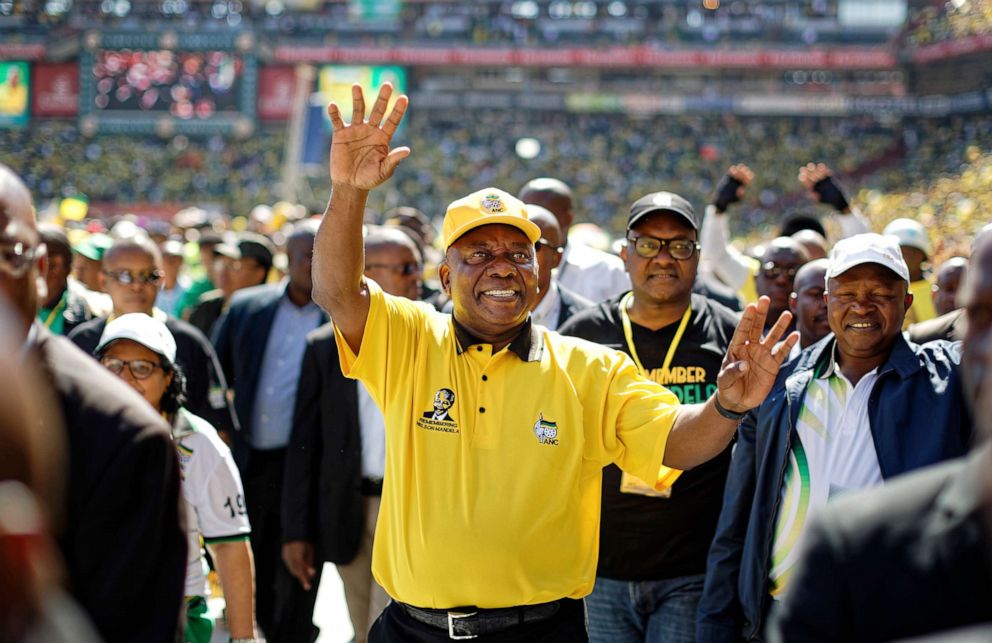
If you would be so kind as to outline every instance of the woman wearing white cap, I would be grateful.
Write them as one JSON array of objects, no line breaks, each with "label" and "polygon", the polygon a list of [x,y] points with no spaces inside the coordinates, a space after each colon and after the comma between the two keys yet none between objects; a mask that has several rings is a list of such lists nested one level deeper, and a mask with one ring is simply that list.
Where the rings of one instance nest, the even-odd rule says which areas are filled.
[{"label": "woman wearing white cap", "polygon": [[187,530],[189,541],[186,581],[187,620],[185,638],[186,643],[208,643],[211,637],[214,622],[207,615],[206,596],[208,592],[201,538],[210,550],[224,589],[229,630],[233,641],[239,643],[254,641],[254,594],[253,563],[249,540],[250,528],[245,508],[242,484],[229,449],[209,423],[182,407],[185,396],[185,378],[175,363],[176,342],[164,324],[143,313],[132,313],[118,317],[106,325],[95,354],[102,364],[125,381],[170,422],[183,477],[183,492],[187,509]]}]

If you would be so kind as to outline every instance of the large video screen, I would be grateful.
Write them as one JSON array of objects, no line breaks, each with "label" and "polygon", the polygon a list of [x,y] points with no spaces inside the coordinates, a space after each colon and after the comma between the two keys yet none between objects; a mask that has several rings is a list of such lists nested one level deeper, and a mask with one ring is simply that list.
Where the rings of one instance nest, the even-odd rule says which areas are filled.
[{"label": "large video screen", "polygon": [[[387,81],[392,83],[394,90],[392,98],[387,109],[387,114],[399,96],[407,92],[406,71],[403,67],[393,66],[359,66],[327,65],[320,68],[317,82],[317,91],[321,96],[321,100],[324,104],[333,101],[340,107],[344,122],[351,122],[352,100],[351,89],[353,84],[357,83],[362,86],[366,97],[366,109],[370,111],[379,87]],[[327,130],[330,131],[330,122],[327,118]]]},{"label": "large video screen", "polygon": [[129,112],[169,115],[182,120],[205,120],[221,114],[235,114],[241,111],[241,90],[245,64],[242,57],[229,51],[111,50],[95,50],[92,71],[93,90],[90,108],[94,114],[123,114]]},{"label": "large video screen", "polygon": [[0,65],[0,127],[21,127],[27,124],[29,116],[30,96],[30,83],[29,64],[25,62],[18,62],[2,61]]}]

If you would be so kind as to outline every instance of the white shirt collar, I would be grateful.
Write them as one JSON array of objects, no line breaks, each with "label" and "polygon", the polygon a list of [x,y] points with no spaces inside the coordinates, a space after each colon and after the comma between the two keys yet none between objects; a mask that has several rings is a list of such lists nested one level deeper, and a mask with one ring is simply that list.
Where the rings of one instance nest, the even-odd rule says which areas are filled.
[{"label": "white shirt collar", "polygon": [[552,330],[556,329],[560,308],[561,301],[560,292],[555,279],[552,277],[549,290],[532,312],[534,322]]}]

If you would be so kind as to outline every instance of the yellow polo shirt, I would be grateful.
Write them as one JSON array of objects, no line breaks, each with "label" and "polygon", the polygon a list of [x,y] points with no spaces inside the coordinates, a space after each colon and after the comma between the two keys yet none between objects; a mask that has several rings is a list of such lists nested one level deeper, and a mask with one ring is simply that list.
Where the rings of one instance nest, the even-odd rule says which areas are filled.
[{"label": "yellow polo shirt", "polygon": [[929,281],[923,279],[910,283],[908,290],[915,298],[904,319],[903,330],[908,329],[911,324],[935,318],[937,315],[932,296],[932,287]]},{"label": "yellow polo shirt", "polygon": [[337,332],[341,368],[347,376],[361,380],[383,412],[386,428],[385,481],[373,552],[372,574],[392,598],[412,605],[441,609],[465,606],[496,608],[587,596],[593,588],[598,555],[602,467],[611,462],[641,479],[655,479],[662,461],[667,438],[677,413],[678,399],[664,387],[640,377],[633,362],[623,353],[531,325],[514,343],[493,355],[491,344],[461,345],[451,317],[384,293],[368,279],[371,303],[360,353],[356,356]]}]

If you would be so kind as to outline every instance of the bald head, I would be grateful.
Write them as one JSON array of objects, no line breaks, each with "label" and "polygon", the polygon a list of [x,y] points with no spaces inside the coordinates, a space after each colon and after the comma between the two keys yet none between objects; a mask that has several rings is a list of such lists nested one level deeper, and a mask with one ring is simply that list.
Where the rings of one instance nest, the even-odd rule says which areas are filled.
[{"label": "bald head", "polygon": [[938,315],[943,315],[957,309],[957,296],[968,265],[968,258],[957,256],[952,257],[941,264],[937,270],[933,296],[933,302]]},{"label": "bald head", "polygon": [[518,198],[526,204],[535,204],[544,207],[556,217],[562,230],[563,235],[567,237],[568,231],[574,220],[573,205],[573,196],[570,187],[560,180],[554,178],[545,177],[533,179],[523,186],[518,194]]},{"label": "bald head", "polygon": [[790,237],[777,237],[767,244],[760,258],[761,266],[755,281],[758,294],[770,298],[768,322],[773,324],[780,314],[788,309],[790,296],[793,290],[793,283],[797,270],[809,260],[806,250],[795,240]]},{"label": "bald head", "polygon": [[400,228],[388,226],[369,226],[364,240],[365,250],[365,275],[374,280],[386,293],[415,300],[420,298],[422,283],[422,261],[418,245]]},{"label": "bald head", "polygon": [[36,229],[36,222],[32,199],[29,191],[23,181],[7,166],[0,163],[0,222],[5,230],[8,225],[15,220],[33,231]]},{"label": "bald head", "polygon": [[[975,237],[971,255],[961,288],[959,300],[966,311],[965,333],[962,344],[962,359],[961,368],[966,388],[966,398],[973,404],[976,417],[990,418],[989,408],[982,409],[980,400],[989,400],[988,404],[992,404],[992,396],[988,395],[992,383],[988,380],[992,372],[992,234],[984,230]],[[987,433],[992,429],[987,421],[978,423],[984,426]]]},{"label": "bald head", "polygon": [[549,292],[552,279],[552,271],[560,265],[565,238],[558,220],[553,213],[544,207],[536,204],[528,204],[527,208],[528,218],[540,228],[541,236],[536,245],[536,255],[538,266],[538,304],[542,301],[545,295]]},{"label": "bald head", "polygon": [[45,299],[47,295],[47,287],[44,277],[47,271],[47,259],[37,229],[31,195],[24,183],[6,165],[0,165],[0,245],[6,251],[0,265],[0,291],[13,305],[20,325],[21,337],[25,337],[36,314],[40,298]]},{"label": "bald head", "polygon": [[392,246],[399,246],[411,249],[419,255],[419,249],[416,243],[400,227],[388,226],[369,226],[365,235],[364,242],[366,253],[380,251],[378,250]]},{"label": "bald head", "polygon": [[130,237],[123,238],[116,240],[106,252],[103,257],[104,268],[109,264],[113,264],[120,255],[134,253],[144,254],[154,265],[154,269],[162,269],[162,257],[160,248],[152,239],[145,234],[141,233]]},{"label": "bald head", "polygon": [[800,347],[806,348],[826,336],[830,331],[827,315],[827,306],[824,297],[826,275],[831,262],[827,259],[816,259],[803,265],[796,274],[792,293],[790,297],[790,308],[796,321],[796,327],[800,334]]},{"label": "bald head", "polygon": [[540,228],[542,237],[555,247],[560,247],[564,245],[564,236],[559,222],[553,213],[544,207],[536,204],[532,204],[527,207],[528,218]]},{"label": "bald head", "polygon": [[803,229],[791,235],[791,238],[801,245],[806,251],[811,260],[826,258],[828,255],[828,243],[824,236],[813,230],[807,229]]}]

